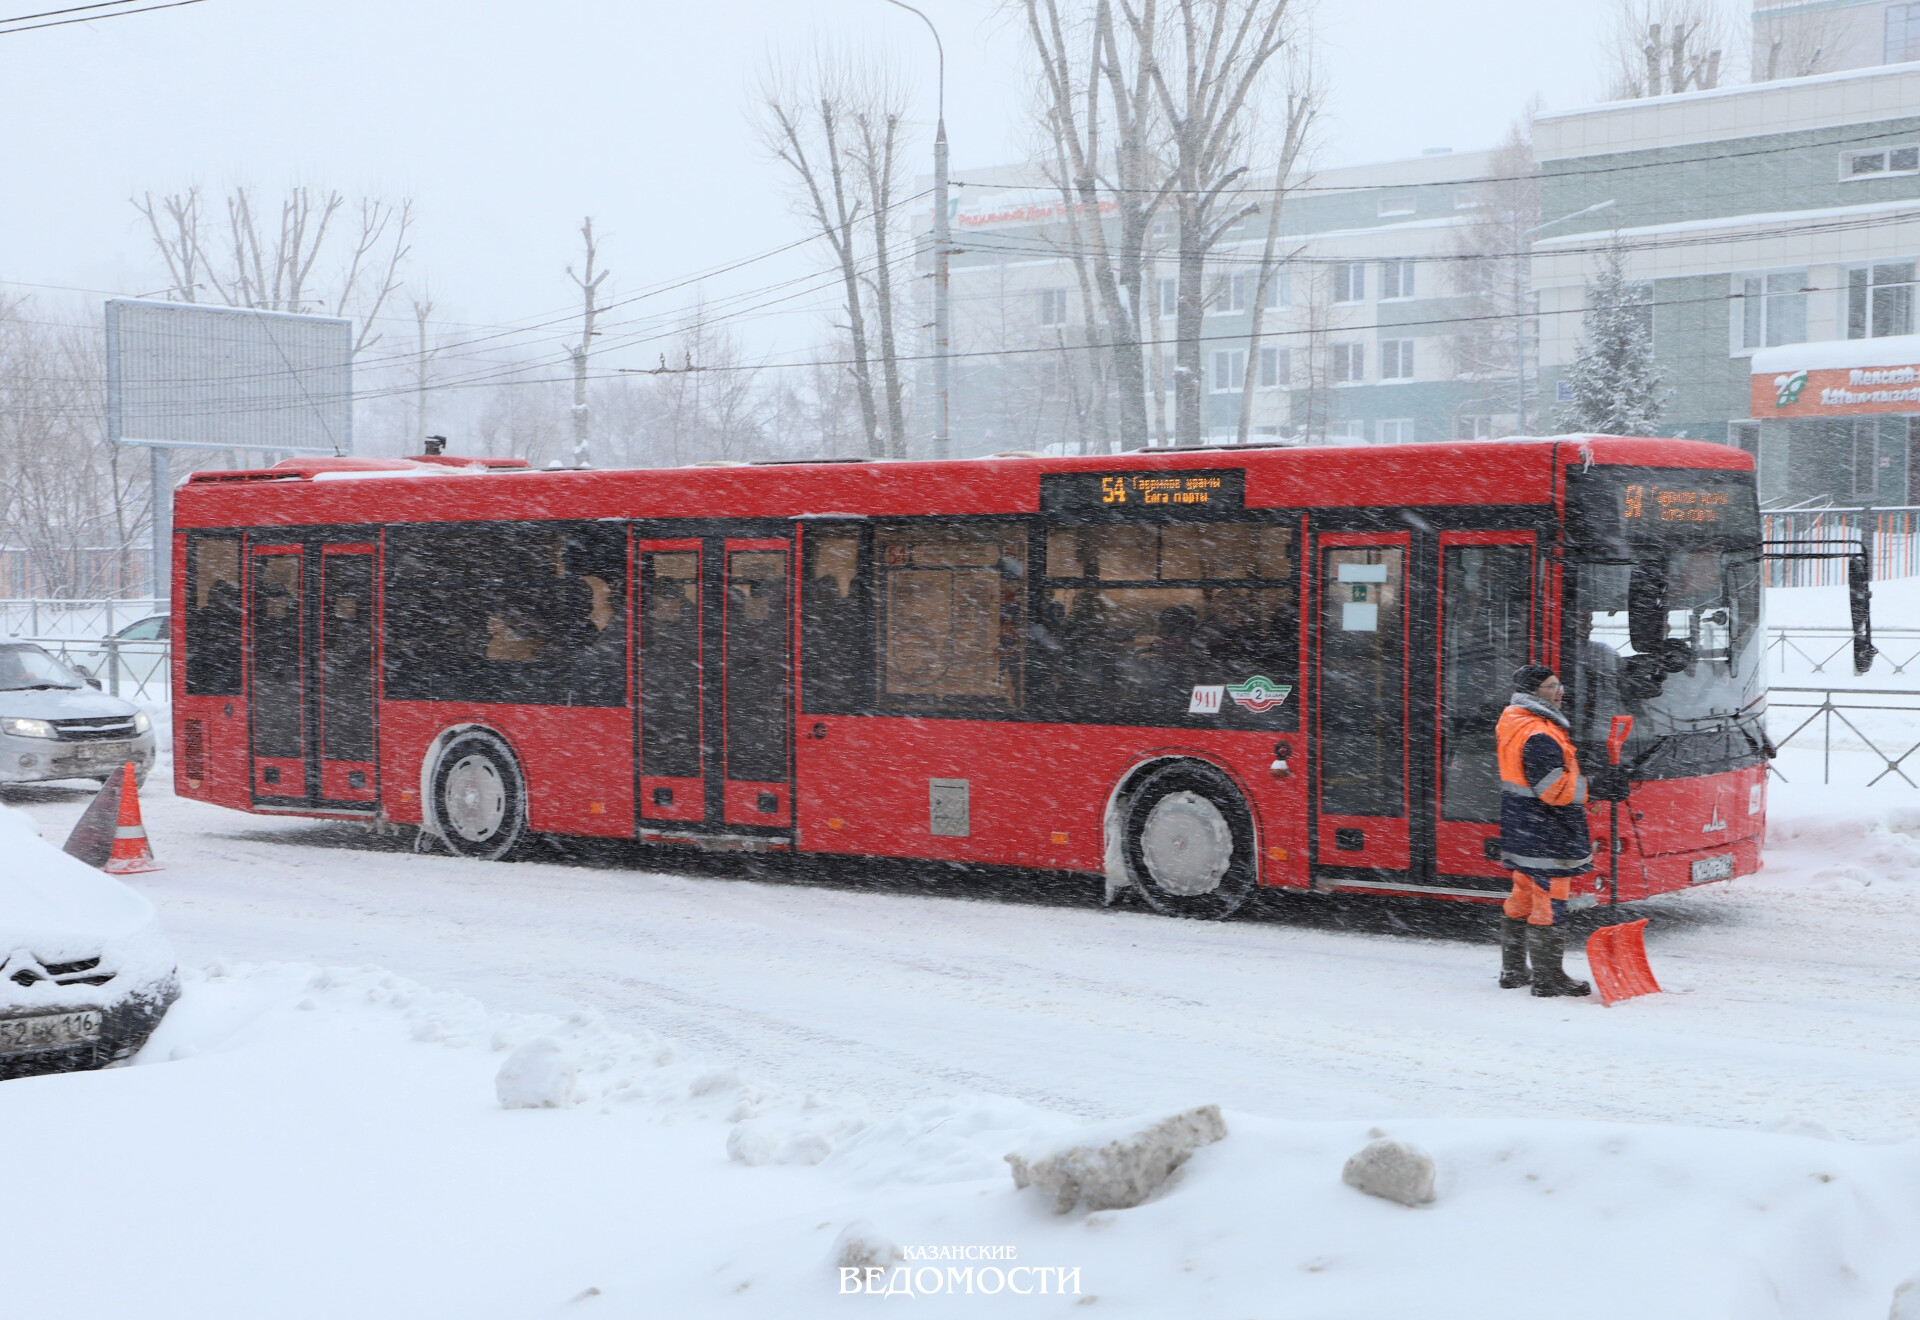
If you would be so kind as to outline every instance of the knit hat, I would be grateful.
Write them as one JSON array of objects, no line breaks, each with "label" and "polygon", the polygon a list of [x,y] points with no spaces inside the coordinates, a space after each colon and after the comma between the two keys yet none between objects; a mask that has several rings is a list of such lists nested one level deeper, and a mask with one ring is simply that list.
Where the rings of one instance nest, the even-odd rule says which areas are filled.
[{"label": "knit hat", "polygon": [[1555,676],[1552,669],[1539,665],[1527,665],[1515,670],[1511,679],[1513,691],[1517,693],[1534,694],[1544,681]]}]

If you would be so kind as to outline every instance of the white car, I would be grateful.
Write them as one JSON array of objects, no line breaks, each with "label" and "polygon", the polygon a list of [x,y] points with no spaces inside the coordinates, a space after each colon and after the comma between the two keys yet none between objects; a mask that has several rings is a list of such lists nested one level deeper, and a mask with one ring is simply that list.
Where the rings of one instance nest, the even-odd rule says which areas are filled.
[{"label": "white car", "polygon": [[50,643],[57,657],[96,685],[114,691],[116,667],[118,692],[137,695],[143,692],[156,699],[164,697],[167,688],[170,615],[157,613],[124,626],[107,639]]},{"label": "white car", "polygon": [[135,764],[137,780],[143,783],[155,760],[155,737],[150,718],[131,703],[95,690],[88,681],[35,643],[0,643],[0,784],[88,777],[103,782],[129,760]]},{"label": "white car", "polygon": [[122,883],[68,855],[40,837],[32,819],[16,809],[0,806],[0,1079],[40,1073],[97,1068],[131,1055],[141,1047],[180,991],[174,954],[160,929],[153,904]]}]

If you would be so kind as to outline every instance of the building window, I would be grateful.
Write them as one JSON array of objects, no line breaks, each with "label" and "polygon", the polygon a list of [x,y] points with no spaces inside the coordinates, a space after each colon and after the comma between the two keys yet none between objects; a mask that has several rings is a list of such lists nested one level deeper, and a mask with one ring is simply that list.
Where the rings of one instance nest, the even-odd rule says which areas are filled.
[{"label": "building window", "polygon": [[1905,335],[1913,332],[1913,290],[1915,262],[1877,264],[1848,271],[1847,338],[1852,339]]},{"label": "building window", "polygon": [[1178,230],[1178,217],[1171,214],[1159,214],[1152,220],[1151,237],[1155,240],[1170,240],[1176,237]]},{"label": "building window", "polygon": [[1045,289],[1039,291],[1039,323],[1043,326],[1059,326],[1067,324],[1067,290],[1063,288]]},{"label": "building window", "polygon": [[1415,214],[1417,208],[1415,195],[1411,193],[1382,193],[1378,201],[1378,216],[1383,217],[1403,216]]},{"label": "building window", "polygon": [[1219,314],[1245,313],[1251,302],[1256,277],[1251,273],[1232,274],[1221,282],[1215,301],[1210,311]]},{"label": "building window", "polygon": [[1337,343],[1331,346],[1332,362],[1332,379],[1334,383],[1356,383],[1364,380],[1364,345],[1360,343]]},{"label": "building window", "polygon": [[1380,267],[1380,299],[1385,300],[1411,298],[1415,296],[1415,263],[1407,258],[1381,262]]},{"label": "building window", "polygon": [[1215,350],[1212,355],[1212,392],[1229,392],[1241,390],[1244,386],[1246,357],[1246,350]]},{"label": "building window", "polygon": [[1356,262],[1337,263],[1333,268],[1334,302],[1359,302],[1365,299],[1365,264]]},{"label": "building window", "polygon": [[[1920,146],[1909,145],[1869,151],[1856,151],[1841,153],[1841,177],[1843,181],[1857,179],[1920,173]],[[1916,31],[1920,31],[1920,23],[1916,23]]]},{"label": "building window", "polygon": [[1290,350],[1284,347],[1264,347],[1260,349],[1258,387],[1262,389],[1272,389],[1289,388],[1291,379]]},{"label": "building window", "polygon": [[1176,316],[1178,309],[1178,277],[1165,277],[1157,280],[1159,315],[1163,317]]},{"label": "building window", "polygon": [[1463,440],[1490,439],[1494,434],[1494,418],[1490,415],[1469,415],[1463,414],[1456,418],[1456,438]]},{"label": "building window", "polygon": [[1385,339],[1380,342],[1380,376],[1382,380],[1411,380],[1414,374],[1414,341],[1410,339]]},{"label": "building window", "polygon": [[1367,424],[1364,420],[1330,421],[1326,428],[1326,436],[1329,441],[1353,443],[1367,443]]},{"label": "building window", "polygon": [[1737,349],[1743,350],[1806,342],[1808,273],[1805,269],[1764,275],[1737,276],[1737,297],[1734,319]]},{"label": "building window", "polygon": [[1482,209],[1487,205],[1483,192],[1476,188],[1464,188],[1456,191],[1454,195],[1454,209],[1460,210]]},{"label": "building window", "polygon": [[1889,64],[1920,60],[1920,3],[1889,4],[1885,12],[1885,35],[1884,62]]},{"label": "building window", "polygon": [[1290,271],[1282,269],[1271,271],[1266,289],[1264,306],[1266,310],[1274,310],[1291,305],[1291,282]]},{"label": "building window", "polygon": [[1852,421],[1852,496],[1871,502],[1875,498],[1878,474],[1881,463],[1879,452],[1879,418],[1863,418]]},{"label": "building window", "polygon": [[1378,442],[1383,445],[1412,443],[1414,439],[1414,419],[1386,419],[1379,422]]},{"label": "building window", "polygon": [[1756,421],[1738,421],[1729,423],[1728,443],[1733,446],[1754,457],[1757,463],[1760,451],[1760,423]]}]

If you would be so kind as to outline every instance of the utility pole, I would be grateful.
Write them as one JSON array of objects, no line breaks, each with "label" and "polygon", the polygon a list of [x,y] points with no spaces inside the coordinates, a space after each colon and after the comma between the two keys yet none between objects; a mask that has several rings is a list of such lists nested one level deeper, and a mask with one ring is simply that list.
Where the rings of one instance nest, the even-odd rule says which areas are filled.
[{"label": "utility pole", "polygon": [[575,467],[586,467],[589,462],[589,414],[586,391],[588,363],[594,331],[597,290],[608,274],[605,269],[595,272],[596,248],[591,217],[586,217],[581,230],[585,243],[584,274],[576,274],[570,265],[566,271],[583,292],[583,326],[580,342],[570,349],[574,380],[573,403],[573,459]]},{"label": "utility pole", "polygon": [[948,144],[944,122],[944,48],[936,27],[924,12],[900,0],[886,1],[921,18],[934,38],[938,60],[937,128],[934,149],[934,180],[932,241],[934,246],[934,286],[933,290],[935,391],[935,429],[932,456],[938,461],[951,457],[950,406],[950,327],[949,284],[951,244],[949,209]]},{"label": "utility pole", "polygon": [[417,438],[425,435],[427,398],[430,360],[436,355],[428,350],[427,324],[433,308],[430,298],[424,301],[414,300],[412,304],[417,326],[417,359],[415,401],[416,423],[414,430]]}]

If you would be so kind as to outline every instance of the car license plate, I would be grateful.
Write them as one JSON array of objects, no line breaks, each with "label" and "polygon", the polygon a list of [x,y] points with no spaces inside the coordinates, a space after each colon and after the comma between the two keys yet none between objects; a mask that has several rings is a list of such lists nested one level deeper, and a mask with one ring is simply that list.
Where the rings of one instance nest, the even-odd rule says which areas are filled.
[{"label": "car license plate", "polygon": [[103,1014],[98,1010],[0,1019],[0,1055],[56,1049],[90,1042],[100,1037]]},{"label": "car license plate", "polygon": [[1691,882],[1698,883],[1731,878],[1733,874],[1733,866],[1734,858],[1732,854],[1723,854],[1698,860],[1691,864]]},{"label": "car license plate", "polygon": [[126,748],[124,744],[108,743],[83,745],[77,751],[78,758],[85,762],[100,761],[114,761],[126,759]]}]

